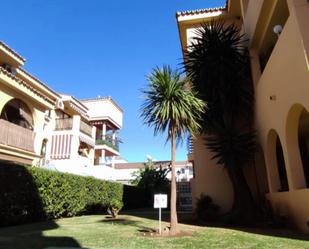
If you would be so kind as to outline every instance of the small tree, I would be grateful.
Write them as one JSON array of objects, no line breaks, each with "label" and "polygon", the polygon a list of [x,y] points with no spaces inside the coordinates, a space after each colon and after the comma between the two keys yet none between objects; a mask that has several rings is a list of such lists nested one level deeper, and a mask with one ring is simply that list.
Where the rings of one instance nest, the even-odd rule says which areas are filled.
[{"label": "small tree", "polygon": [[170,185],[170,182],[168,178],[167,179],[167,175],[170,171],[170,168],[164,168],[160,165],[159,167],[156,167],[153,162],[149,161],[150,162],[145,163],[143,168],[141,168],[137,171],[132,174],[136,178],[131,183],[142,189],[145,191],[148,203],[150,206],[152,200],[153,194],[161,192],[165,193],[168,192],[168,189]]},{"label": "small tree", "polygon": [[171,166],[172,170],[171,183],[171,198],[170,202],[171,214],[170,218],[171,222],[170,234],[174,236],[178,231],[177,225],[178,223],[176,207],[176,179],[175,164],[176,142],[177,139],[183,139],[188,131],[193,134],[200,130],[199,121],[205,109],[205,105],[203,101],[196,97],[196,93],[189,84],[187,78],[181,78],[180,74],[177,70],[173,71],[169,66],[163,66],[163,69],[156,67],[147,78],[149,83],[147,88],[142,90],[145,100],[142,106],[141,115],[145,124],[154,128],[154,134],[163,133],[167,130],[167,140],[171,140]]}]

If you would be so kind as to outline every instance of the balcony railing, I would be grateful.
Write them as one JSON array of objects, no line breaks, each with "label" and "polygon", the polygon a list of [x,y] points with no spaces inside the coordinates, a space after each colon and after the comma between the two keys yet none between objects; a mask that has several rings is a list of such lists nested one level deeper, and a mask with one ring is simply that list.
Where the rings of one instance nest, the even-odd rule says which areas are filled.
[{"label": "balcony railing", "polygon": [[34,152],[34,142],[35,134],[34,132],[30,130],[14,124],[2,119],[0,119],[0,143],[6,145],[32,152]]},{"label": "balcony railing", "polygon": [[118,138],[113,139],[112,135],[105,135],[105,139],[101,138],[97,138],[96,141],[96,145],[106,145],[112,148],[117,151],[119,151],[119,147],[120,139]]},{"label": "balcony railing", "polygon": [[92,126],[91,126],[83,121],[81,121],[80,126],[80,131],[91,137],[92,135]]},{"label": "balcony railing", "polygon": [[73,118],[65,118],[61,119],[56,119],[55,130],[71,130],[73,126]]},{"label": "balcony railing", "polygon": [[[56,119],[55,128],[56,131],[65,130],[72,130],[73,128],[73,118],[59,118],[61,119]],[[79,131],[91,137],[92,137],[92,126],[81,120],[79,126]]]}]

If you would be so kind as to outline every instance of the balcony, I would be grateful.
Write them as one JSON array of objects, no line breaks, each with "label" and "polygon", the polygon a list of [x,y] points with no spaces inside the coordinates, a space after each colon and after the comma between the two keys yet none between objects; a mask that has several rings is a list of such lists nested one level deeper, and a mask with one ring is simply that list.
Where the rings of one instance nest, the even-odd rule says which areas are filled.
[{"label": "balcony", "polygon": [[[68,130],[72,130],[73,128],[73,119],[76,116],[73,116],[73,118],[67,118],[56,119],[55,126],[55,131]],[[92,126],[81,120],[77,120],[80,122],[77,122],[79,127],[79,131],[91,137],[92,137]]]},{"label": "balcony", "polygon": [[119,147],[120,139],[116,137],[114,140],[112,135],[105,135],[105,136],[104,140],[103,138],[97,138],[96,141],[96,145],[105,145],[117,151],[119,151]]},{"label": "balcony", "polygon": [[73,118],[62,118],[60,119],[56,119],[55,122],[55,129],[56,131],[63,130],[71,130],[73,127]]},{"label": "balcony", "polygon": [[0,119],[0,144],[2,144],[18,148],[24,150],[32,152],[34,152],[34,143],[35,133],[31,130],[22,127],[9,122],[5,120]]}]

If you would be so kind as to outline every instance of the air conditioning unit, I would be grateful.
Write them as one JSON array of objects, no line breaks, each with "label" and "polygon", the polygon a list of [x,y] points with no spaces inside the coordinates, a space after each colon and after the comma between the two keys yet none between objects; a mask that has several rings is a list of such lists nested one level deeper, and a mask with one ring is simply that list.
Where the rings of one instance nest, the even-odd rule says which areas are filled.
[{"label": "air conditioning unit", "polygon": [[64,109],[64,105],[61,99],[57,99],[55,106],[55,109],[59,109],[63,110]]}]

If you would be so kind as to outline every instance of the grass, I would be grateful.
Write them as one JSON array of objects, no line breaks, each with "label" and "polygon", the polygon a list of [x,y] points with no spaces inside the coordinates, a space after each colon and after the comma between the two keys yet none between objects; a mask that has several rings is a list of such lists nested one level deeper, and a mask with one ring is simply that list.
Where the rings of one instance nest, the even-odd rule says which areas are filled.
[{"label": "grass", "polygon": [[[86,216],[62,219],[54,222],[45,222],[5,228],[0,228],[0,249],[41,249],[51,247],[64,246],[81,248],[81,247],[97,249],[97,248],[116,249],[156,249],[154,248],[166,249],[175,248],[179,249],[186,248],[238,248],[278,248],[282,249],[287,248],[291,249],[295,248],[309,248],[309,237],[275,231],[267,231],[251,230],[243,231],[235,229],[229,229],[210,227],[203,227],[181,224],[180,229],[192,233],[192,236],[174,237],[145,237],[141,231],[157,227],[157,221],[150,219],[139,217],[132,215],[120,215],[118,221],[114,221],[106,218],[102,215]],[[258,233],[267,233],[272,235],[263,235]],[[166,225],[169,223],[162,223]]]}]

